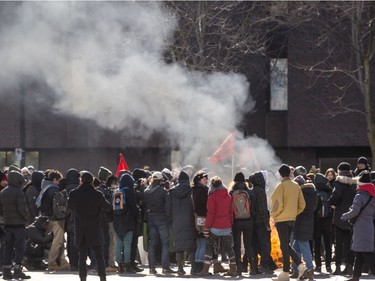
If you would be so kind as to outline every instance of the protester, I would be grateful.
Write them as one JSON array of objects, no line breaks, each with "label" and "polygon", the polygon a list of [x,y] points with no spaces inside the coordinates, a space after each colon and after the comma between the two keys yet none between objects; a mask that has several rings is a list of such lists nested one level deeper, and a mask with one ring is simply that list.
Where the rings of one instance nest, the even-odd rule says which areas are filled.
[{"label": "protester", "polygon": [[171,222],[171,226],[174,242],[178,269],[177,274],[180,275],[185,275],[184,267],[185,259],[185,251],[188,255],[192,268],[190,273],[195,275],[195,258],[196,242],[194,220],[194,214],[191,196],[192,191],[190,187],[189,178],[188,174],[181,170],[176,186],[169,190],[167,202],[167,213],[168,217]]},{"label": "protester", "polygon": [[[300,185],[304,198],[306,205],[303,211],[296,218],[293,229],[293,239],[292,247],[300,258],[302,257],[306,264],[307,269],[304,273],[302,277],[310,281],[314,280],[314,268],[312,256],[312,252],[310,246],[309,241],[313,239],[314,225],[314,212],[317,206],[318,200],[317,193],[314,184],[310,181],[305,181],[304,176],[297,176],[294,180]],[[293,262],[293,275],[289,278],[297,278],[299,274],[297,264]]]},{"label": "protester", "polygon": [[103,234],[101,218],[101,213],[109,211],[112,207],[111,203],[106,200],[100,191],[95,190],[93,184],[94,179],[92,174],[88,172],[83,172],[81,176],[81,185],[75,190],[71,191],[68,202],[68,207],[73,211],[75,231],[75,240],[76,246],[79,250],[79,275],[81,281],[86,281],[87,275],[87,267],[86,262],[88,254],[88,249],[92,248],[95,254],[97,263],[98,274],[100,277],[100,281],[106,281],[106,274],[103,253]]},{"label": "protester", "polygon": [[255,262],[253,246],[251,245],[253,232],[253,218],[254,208],[253,195],[249,188],[248,184],[245,180],[245,175],[241,172],[237,172],[232,182],[228,188],[233,201],[233,224],[232,228],[233,234],[234,250],[238,275],[242,275],[241,248],[242,243],[241,238],[242,237],[246,255],[249,259],[250,263],[250,275],[254,275],[257,274],[257,266]]},{"label": "protester", "polygon": [[233,276],[238,276],[237,272],[235,255],[232,247],[233,239],[231,234],[231,230],[233,223],[233,216],[232,199],[222,181],[220,177],[214,176],[216,177],[211,178],[211,182],[207,204],[207,216],[205,226],[205,232],[204,234],[207,239],[206,251],[205,256],[205,261],[203,269],[198,275],[207,276],[214,255],[214,251],[215,244],[219,244],[224,248],[228,255],[229,261],[229,271],[224,275]]},{"label": "protester", "polygon": [[[317,173],[315,177],[314,182],[316,189],[318,193],[318,203],[317,207],[315,211],[314,222],[314,247],[315,269],[316,272],[321,272],[322,260],[324,260],[327,273],[332,273],[331,265],[332,255],[332,244],[331,240],[333,231],[332,230],[332,224],[333,212],[329,205],[328,200],[332,193],[332,189],[327,178],[321,173]],[[321,242],[323,238],[325,254],[322,258],[321,247],[322,243]]]},{"label": "protester", "polygon": [[133,188],[135,182],[132,176],[128,174],[125,174],[121,176],[119,183],[120,187],[116,191],[114,195],[113,208],[113,223],[116,236],[116,260],[119,266],[119,273],[125,272],[126,273],[136,273],[131,264],[131,249],[133,234],[137,225],[137,223],[140,219],[140,211],[137,205],[135,194]]},{"label": "protester", "polygon": [[272,274],[273,270],[277,269],[277,265],[274,262],[271,257],[271,242],[270,237],[271,233],[270,222],[269,224],[270,216],[268,207],[266,191],[267,173],[265,170],[260,172],[256,172],[249,176],[249,181],[252,185],[253,203],[253,214],[252,212],[254,226],[253,227],[254,254],[255,258],[259,254],[261,258],[260,262],[260,266],[258,270],[259,273]]},{"label": "protester", "polygon": [[[22,264],[25,253],[26,231],[26,225],[28,217],[28,213],[25,195],[22,188],[26,181],[20,172],[14,170],[8,173],[8,186],[0,192],[0,215],[4,218],[5,241],[5,245],[3,261],[3,279],[28,279],[31,277],[22,273]],[[11,272],[13,261],[14,258],[14,273]]]},{"label": "protester", "polygon": [[[336,241],[335,246],[335,263],[336,267],[333,273],[335,275],[346,275],[344,274],[352,275],[353,271],[354,254],[350,249],[352,234],[352,226],[346,221],[342,221],[341,217],[344,213],[348,212],[356,193],[356,181],[353,177],[350,164],[346,162],[341,162],[337,167],[338,175],[334,183],[334,188],[331,196],[329,199],[330,206],[334,209],[333,220]],[[341,270],[341,263],[343,259],[346,266],[343,272]]]},{"label": "protester", "polygon": [[28,225],[34,222],[36,217],[39,215],[39,210],[36,205],[36,201],[41,191],[41,185],[42,181],[44,178],[44,173],[41,171],[36,171],[32,174],[31,178],[31,182],[30,182],[24,187],[23,191],[25,192],[27,205],[28,205],[29,214]]},{"label": "protester", "polygon": [[65,256],[64,238],[65,224],[65,219],[60,219],[56,218],[54,211],[53,205],[53,201],[56,194],[60,191],[59,184],[63,177],[61,173],[57,170],[49,170],[47,173],[47,178],[42,181],[42,189],[37,199],[36,204],[40,206],[40,211],[43,216],[47,216],[49,219],[49,224],[47,232],[53,232],[53,239],[51,247],[48,256],[48,271],[63,270],[69,270],[70,266]]},{"label": "protester", "polygon": [[196,273],[201,272],[203,268],[206,246],[206,239],[204,236],[204,224],[207,214],[207,206],[206,208],[208,197],[208,176],[206,172],[202,171],[198,171],[194,176],[193,180],[192,193],[193,209],[195,217],[200,217],[203,225],[196,225],[197,232],[195,260],[196,268]]},{"label": "protester", "polygon": [[353,274],[353,277],[348,280],[353,281],[358,281],[361,277],[364,264],[366,262],[373,274],[375,270],[374,235],[375,200],[375,188],[371,181],[370,172],[365,170],[359,174],[358,185],[357,191],[353,201],[353,203],[349,211],[345,213],[341,216],[341,220],[346,221],[356,218],[353,228],[353,236],[351,248],[355,253],[355,262]]},{"label": "protester", "polygon": [[[290,168],[287,164],[282,164],[279,169],[279,173],[282,178],[281,182],[276,187],[271,196],[271,215],[274,219],[276,228],[278,232],[280,243],[283,259],[283,270],[275,280],[280,281],[289,280],[290,260],[291,256],[294,263],[298,265],[298,278],[302,277],[306,269],[306,267],[293,249],[290,244],[290,239],[296,218],[304,209],[306,205],[301,189],[298,184],[290,179]],[[298,166],[295,171],[297,170]]]},{"label": "protester", "polygon": [[146,212],[145,215],[149,230],[149,245],[148,249],[149,269],[150,274],[158,274],[155,268],[156,264],[155,252],[159,237],[162,245],[162,274],[175,273],[170,267],[169,250],[168,244],[169,238],[169,225],[166,213],[166,201],[167,191],[161,186],[163,179],[162,173],[157,171],[152,174],[150,184],[144,192],[144,203]]}]

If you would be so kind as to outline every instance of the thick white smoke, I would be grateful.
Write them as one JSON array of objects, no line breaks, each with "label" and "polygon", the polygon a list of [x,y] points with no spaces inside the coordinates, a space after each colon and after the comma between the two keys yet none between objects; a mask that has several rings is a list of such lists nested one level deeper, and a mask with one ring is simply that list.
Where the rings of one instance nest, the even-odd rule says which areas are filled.
[{"label": "thick white smoke", "polygon": [[[55,92],[58,101],[53,106],[62,114],[72,114],[80,118],[94,120],[101,126],[115,130],[127,130],[134,136],[148,138],[154,131],[163,132],[171,144],[179,146],[182,153],[182,164],[193,163],[198,159],[204,159],[209,156],[241,119],[244,113],[253,109],[254,104],[249,95],[249,84],[245,76],[232,73],[218,73],[206,74],[190,71],[177,64],[166,64],[163,59],[163,53],[174,33],[178,19],[166,9],[161,2],[26,2],[6,3],[2,2],[0,14],[0,60],[2,64],[0,71],[0,82],[18,83],[22,76],[29,76],[47,83]],[[262,151],[258,161],[268,159],[271,166],[275,162],[272,148],[264,142],[259,141],[255,151]]]}]

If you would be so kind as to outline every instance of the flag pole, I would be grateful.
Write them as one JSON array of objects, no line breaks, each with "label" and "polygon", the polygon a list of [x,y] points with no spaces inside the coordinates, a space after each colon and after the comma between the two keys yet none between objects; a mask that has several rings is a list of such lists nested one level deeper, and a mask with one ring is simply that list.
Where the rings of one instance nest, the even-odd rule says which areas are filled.
[{"label": "flag pole", "polygon": [[232,167],[231,172],[231,179],[235,178],[234,177],[234,169],[235,157],[235,153],[233,153],[232,158],[232,165],[231,169]]}]

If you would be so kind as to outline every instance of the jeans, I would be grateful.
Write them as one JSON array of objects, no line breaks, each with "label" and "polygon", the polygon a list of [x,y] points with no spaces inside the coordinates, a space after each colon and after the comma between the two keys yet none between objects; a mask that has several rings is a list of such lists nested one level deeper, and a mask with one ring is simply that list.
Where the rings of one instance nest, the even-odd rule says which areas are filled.
[{"label": "jeans", "polygon": [[280,243],[280,247],[282,252],[283,266],[283,271],[285,272],[289,272],[290,268],[290,257],[292,257],[293,262],[295,262],[298,266],[301,262],[301,259],[299,257],[290,245],[290,238],[293,231],[294,223],[294,221],[287,221],[283,222],[276,222],[275,225],[277,229],[279,237]]},{"label": "jeans", "polygon": [[162,251],[161,261],[163,267],[170,267],[168,240],[169,240],[169,225],[167,220],[148,220],[149,234],[149,247],[148,252],[149,264],[149,268],[155,268],[156,261],[155,256],[155,250],[158,242],[159,236],[161,241]]},{"label": "jeans", "polygon": [[205,253],[206,249],[206,239],[204,238],[197,238],[196,242],[197,246],[195,254],[195,262],[204,262]]},{"label": "jeans", "polygon": [[130,263],[131,259],[131,248],[133,235],[133,231],[129,231],[124,235],[120,235],[116,234],[116,259],[117,263],[126,263],[126,264]]},{"label": "jeans", "polygon": [[[301,258],[301,254],[306,264],[307,270],[309,271],[314,269],[314,266],[312,260],[312,256],[311,251],[310,244],[308,240],[294,240],[292,244],[292,247],[295,251],[297,255]],[[297,264],[293,262],[293,268],[294,272],[297,272],[298,270],[298,266]]]},{"label": "jeans", "polygon": [[12,266],[13,249],[14,251],[14,262],[19,265],[23,263],[22,262],[25,254],[25,252],[26,230],[24,226],[22,227],[9,227],[5,226],[5,245],[3,261],[3,266],[8,267]]}]

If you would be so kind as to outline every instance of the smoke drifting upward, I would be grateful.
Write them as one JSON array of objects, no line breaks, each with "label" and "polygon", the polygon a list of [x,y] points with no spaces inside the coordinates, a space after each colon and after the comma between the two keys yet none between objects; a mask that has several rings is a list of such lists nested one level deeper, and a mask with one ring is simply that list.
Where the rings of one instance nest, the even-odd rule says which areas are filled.
[{"label": "smoke drifting upward", "polygon": [[[2,64],[0,71],[0,82],[17,83],[23,75],[46,82],[54,91],[58,101],[53,105],[60,113],[74,115],[80,118],[95,120],[100,126],[118,131],[129,130],[133,136],[147,139],[155,131],[164,133],[173,145],[177,144],[181,150],[184,164],[209,156],[241,119],[243,113],[253,109],[254,104],[249,95],[249,84],[244,76],[231,73],[220,73],[206,74],[190,71],[177,64],[166,64],[163,59],[163,52],[170,41],[177,25],[177,18],[162,6],[161,2],[40,2],[6,3],[2,2],[0,14],[0,60]],[[272,149],[266,145],[257,144],[273,155]]]}]

